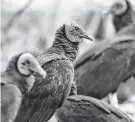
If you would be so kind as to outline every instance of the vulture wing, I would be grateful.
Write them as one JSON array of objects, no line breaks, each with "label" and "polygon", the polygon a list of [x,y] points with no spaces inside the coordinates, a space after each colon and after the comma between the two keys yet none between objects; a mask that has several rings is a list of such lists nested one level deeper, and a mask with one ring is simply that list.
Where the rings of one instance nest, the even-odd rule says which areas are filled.
[{"label": "vulture wing", "polygon": [[80,95],[74,95],[69,97],[61,108],[57,110],[56,117],[60,122],[132,122],[128,116],[124,113],[112,106],[111,106],[108,104],[94,98]]},{"label": "vulture wing", "polygon": [[88,51],[76,62],[75,67],[75,77],[77,84],[78,93],[81,94],[87,95],[99,98],[105,97],[109,92],[114,92],[122,81],[125,81],[131,76],[135,73],[135,35],[128,32],[134,32],[132,28],[129,28],[127,32],[127,29],[122,32],[121,32],[113,39],[111,39],[115,41],[106,42],[108,41],[101,42],[97,44],[91,49]]}]

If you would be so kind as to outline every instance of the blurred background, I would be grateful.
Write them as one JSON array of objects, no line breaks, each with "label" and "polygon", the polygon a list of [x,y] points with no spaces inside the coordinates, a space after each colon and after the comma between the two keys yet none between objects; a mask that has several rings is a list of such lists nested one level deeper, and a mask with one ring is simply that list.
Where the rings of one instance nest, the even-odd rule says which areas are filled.
[{"label": "blurred background", "polygon": [[[81,26],[87,31],[90,36],[94,36],[98,41],[102,40],[111,36],[115,33],[112,25],[110,21],[111,21],[110,17],[104,17],[104,14],[112,4],[116,0],[47,0],[49,1],[41,0],[2,0],[1,3],[1,37],[2,35],[1,42],[1,68],[3,72],[8,62],[12,56],[18,53],[27,51],[29,52],[33,52],[35,55],[44,51],[51,46],[54,36],[57,27],[64,23],[65,22],[75,22]],[[88,44],[82,44],[81,49],[79,54],[80,56],[85,49],[85,51],[89,48],[90,48]],[[130,0],[133,5],[135,5],[135,1],[134,0]]]}]

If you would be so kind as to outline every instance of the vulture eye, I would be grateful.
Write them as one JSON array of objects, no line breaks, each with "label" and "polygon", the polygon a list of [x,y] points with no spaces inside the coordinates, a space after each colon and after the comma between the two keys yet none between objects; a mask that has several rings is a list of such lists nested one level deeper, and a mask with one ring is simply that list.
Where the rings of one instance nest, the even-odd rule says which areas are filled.
[{"label": "vulture eye", "polygon": [[79,28],[77,27],[75,27],[75,30],[79,30]]},{"label": "vulture eye", "polygon": [[122,8],[122,5],[118,3],[116,4],[116,8]]},{"label": "vulture eye", "polygon": [[30,64],[30,61],[28,60],[25,62],[28,64]]},{"label": "vulture eye", "polygon": [[23,61],[22,65],[26,65]]}]

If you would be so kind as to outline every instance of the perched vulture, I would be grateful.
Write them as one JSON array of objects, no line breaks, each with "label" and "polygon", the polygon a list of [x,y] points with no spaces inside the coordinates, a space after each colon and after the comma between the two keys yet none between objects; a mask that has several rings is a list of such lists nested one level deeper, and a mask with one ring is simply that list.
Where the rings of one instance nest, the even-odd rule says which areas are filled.
[{"label": "perched vulture", "polygon": [[124,113],[114,107],[95,98],[90,97],[81,95],[72,95],[74,96],[69,96],[69,97],[64,103],[62,107],[58,109],[55,115],[55,116],[58,121],[59,122],[132,122],[132,120]]},{"label": "perched vulture", "polygon": [[[103,98],[111,92],[115,92],[120,83],[125,81],[129,78],[135,74],[135,28],[135,24],[131,23],[131,25],[127,24],[127,28],[123,25],[123,30],[121,25],[119,28],[120,31],[119,31],[114,38],[110,39],[110,41],[106,40],[107,41],[98,42],[90,49],[79,58],[74,65],[75,69],[75,79],[77,83],[78,94],[81,94],[91,96],[98,98]],[[118,18],[118,16],[122,17],[123,19],[123,14],[121,15],[117,15],[112,19]],[[120,18],[121,24],[125,23]],[[127,0],[126,0],[126,4],[127,2]]]},{"label": "perched vulture", "polygon": [[85,39],[93,40],[77,25],[73,24],[67,25],[69,24],[65,24],[59,28],[56,32],[54,41],[52,46],[44,53],[38,56],[37,57],[37,61],[38,60],[40,64],[47,73],[47,77],[44,79],[38,78],[37,77],[36,82],[31,90],[24,98],[22,102],[22,104],[15,122],[45,122],[51,118],[57,109],[57,108],[61,107],[63,103],[67,98],[71,89],[71,87],[73,80],[74,76],[74,72],[73,61],[75,60],[78,49],[79,44],[82,40],[82,38],[87,38]]},{"label": "perched vulture", "polygon": [[2,74],[1,79],[1,121],[4,122],[13,122],[16,116],[22,100],[23,95],[27,93],[32,87],[34,83],[35,79],[35,77],[34,75],[38,74],[42,76],[44,78],[46,77],[46,73],[41,67],[35,57],[29,53],[23,53],[13,57],[9,63],[4,73]]}]

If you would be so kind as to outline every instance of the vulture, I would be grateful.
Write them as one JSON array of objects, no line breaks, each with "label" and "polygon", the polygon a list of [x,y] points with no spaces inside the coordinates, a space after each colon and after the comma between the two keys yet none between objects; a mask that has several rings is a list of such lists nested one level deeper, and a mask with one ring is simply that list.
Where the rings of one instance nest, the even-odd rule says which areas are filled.
[{"label": "vulture", "polygon": [[3,73],[1,77],[1,121],[4,122],[13,122],[17,114],[17,112],[19,108],[23,97],[32,87],[35,81],[35,76],[39,75],[43,77],[41,78],[45,78],[46,76],[46,72],[42,69],[40,65],[36,59],[32,54],[28,53],[22,53],[15,56],[10,60],[8,65],[6,69]]},{"label": "vulture", "polygon": [[135,16],[134,12],[133,7],[129,1],[130,0],[120,0],[122,1],[118,1],[113,4],[108,11],[107,14],[111,14],[112,16],[112,21],[114,25],[114,27],[116,31],[116,33],[125,27],[127,27],[129,25],[133,24],[135,22],[134,17]]},{"label": "vulture", "polygon": [[[130,0],[122,0],[124,1],[119,1],[113,4],[110,9],[108,13],[111,13],[113,17],[113,20],[112,20],[117,34],[119,31],[120,36],[122,33],[123,37],[126,33],[126,35],[135,35],[135,30],[130,28],[134,28],[135,19],[134,21],[135,16],[134,12],[133,7],[129,1]],[[129,99],[127,98],[135,93],[133,92],[127,95],[127,92],[134,91],[132,90],[124,91],[125,88],[131,89],[133,88],[129,85],[133,84],[132,82],[134,79],[134,85],[135,83],[135,79],[131,77],[132,78],[130,78],[125,82],[124,83],[122,82],[118,88],[116,93],[114,95],[114,99],[117,105],[117,103],[119,99],[119,102],[121,102],[127,99]],[[116,95],[118,98],[118,100],[116,99]],[[112,99],[111,101],[113,101]],[[126,29],[123,29],[124,28]],[[121,30],[123,31],[120,31]],[[127,85],[129,86],[126,86]]]},{"label": "vulture", "polygon": [[132,121],[125,113],[114,107],[106,103],[95,98],[81,95],[71,95],[73,96],[69,96],[67,100],[66,100],[61,108],[57,109],[55,116],[58,121],[59,122],[132,122]]},{"label": "vulture", "polygon": [[37,76],[35,84],[28,94],[25,95],[21,106],[17,116],[15,120],[15,122],[45,122],[49,120],[54,114],[58,108],[62,106],[64,102],[67,98],[70,92],[73,81],[74,75],[74,70],[73,63],[76,57],[76,55],[78,51],[79,44],[82,40],[83,38],[88,39],[92,41],[92,37],[91,39],[82,28],[77,25],[72,23],[73,24],[64,24],[59,28],[56,30],[55,37],[54,41],[51,47],[45,52],[36,57],[36,58],[42,67],[47,73],[47,77],[45,79],[39,78]]},{"label": "vulture", "polygon": [[[95,45],[85,53],[76,61],[74,65],[75,69],[75,78],[77,86],[78,92],[78,94],[80,94],[95,97],[99,99],[103,98],[104,97],[110,93],[112,93],[116,91],[120,83],[126,81],[131,77],[135,75],[135,28],[135,24],[131,23],[131,24],[128,23],[126,27],[125,26],[125,19],[121,19],[119,18],[123,18],[124,15],[125,17],[126,11],[125,14],[117,15],[114,16],[113,19],[118,18],[121,23],[123,25],[123,29],[122,26],[115,25],[118,23],[113,24],[118,27],[119,27],[119,30],[115,36],[109,40],[107,40],[100,42],[95,43]],[[126,0],[127,5],[126,3],[128,9],[124,9],[125,11],[129,10],[130,5],[128,1]],[[111,11],[114,7],[113,7],[109,10]],[[131,19],[133,18],[129,18],[127,19]]]}]

